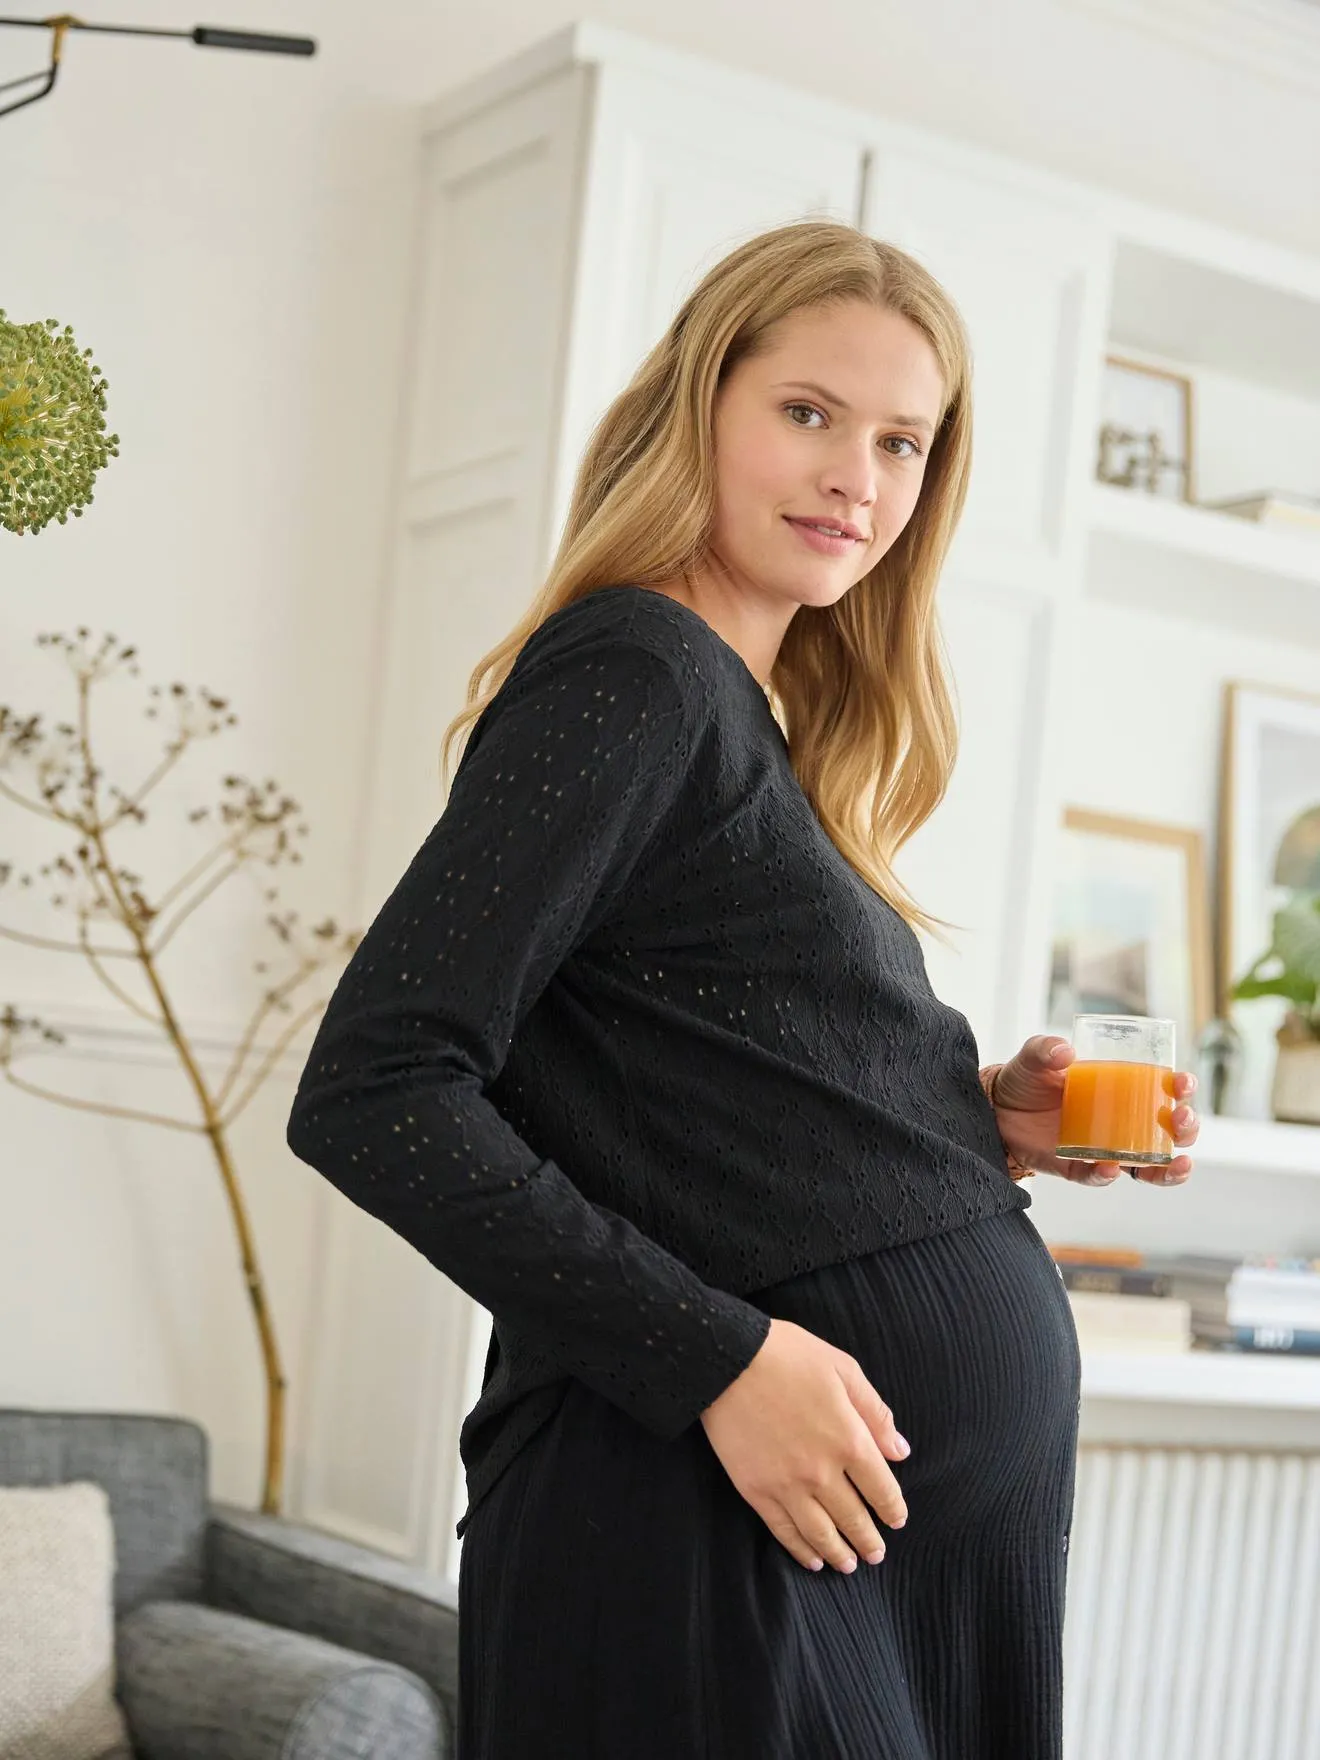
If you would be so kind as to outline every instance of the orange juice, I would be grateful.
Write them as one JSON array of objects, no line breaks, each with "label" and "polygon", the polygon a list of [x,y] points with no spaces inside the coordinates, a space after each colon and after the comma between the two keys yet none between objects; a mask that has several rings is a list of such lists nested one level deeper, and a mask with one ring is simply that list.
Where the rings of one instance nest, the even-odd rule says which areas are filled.
[{"label": "orange juice", "polygon": [[1111,1160],[1153,1165],[1168,1164],[1175,1158],[1172,1132],[1173,1070],[1160,1065],[1130,1061],[1078,1060],[1067,1067],[1060,1119],[1058,1154],[1062,1159]]}]

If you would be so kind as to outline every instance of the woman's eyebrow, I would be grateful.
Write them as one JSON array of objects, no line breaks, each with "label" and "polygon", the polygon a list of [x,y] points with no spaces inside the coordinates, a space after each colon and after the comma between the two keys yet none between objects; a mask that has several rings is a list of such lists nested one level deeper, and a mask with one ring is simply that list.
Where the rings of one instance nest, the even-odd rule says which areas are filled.
[{"label": "woman's eyebrow", "polygon": [[[804,389],[812,392],[846,412],[850,412],[850,407],[843,399],[816,383],[807,381],[788,381],[777,384],[771,389],[793,388]],[[897,426],[917,427],[929,435],[934,433],[933,425],[925,418],[918,416],[894,415],[884,419],[890,424]]]}]

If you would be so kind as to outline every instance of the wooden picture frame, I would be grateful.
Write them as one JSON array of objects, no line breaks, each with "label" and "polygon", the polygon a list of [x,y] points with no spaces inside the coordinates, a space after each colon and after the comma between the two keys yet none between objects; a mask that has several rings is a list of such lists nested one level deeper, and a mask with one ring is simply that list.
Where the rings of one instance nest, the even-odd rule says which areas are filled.
[{"label": "wooden picture frame", "polygon": [[[1194,418],[1194,386],[1190,376],[1109,352],[1105,358],[1100,394],[1101,432],[1095,471],[1100,480],[1131,487],[1134,493],[1145,493],[1190,504],[1195,503]],[[1117,427],[1129,433],[1144,433],[1152,428],[1161,435],[1161,445],[1178,464],[1164,469],[1155,488],[1142,479],[1139,469],[1136,483],[1124,484],[1111,472],[1116,451],[1106,443],[1106,431]],[[1117,446],[1117,457],[1124,457],[1124,447]]]},{"label": "wooden picture frame", "polygon": [[1048,1030],[1071,1036],[1074,1012],[1116,1012],[1174,1019],[1179,1067],[1194,1068],[1199,1039],[1212,1015],[1214,1000],[1212,939],[1209,919],[1205,840],[1199,830],[1068,806],[1062,815],[1060,860],[1057,865],[1047,1010]]}]

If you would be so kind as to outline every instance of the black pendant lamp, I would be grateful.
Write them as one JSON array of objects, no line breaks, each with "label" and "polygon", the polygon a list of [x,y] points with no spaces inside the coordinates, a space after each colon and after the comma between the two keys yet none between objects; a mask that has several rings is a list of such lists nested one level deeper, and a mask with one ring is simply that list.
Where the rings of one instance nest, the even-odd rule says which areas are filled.
[{"label": "black pendant lamp", "polygon": [[60,15],[45,19],[0,17],[0,27],[38,28],[51,31],[51,54],[49,68],[0,84],[0,95],[39,80],[44,82],[38,90],[0,105],[0,115],[5,115],[47,96],[54,87],[60,64],[65,35],[71,30],[139,36],[181,38],[202,47],[231,49],[307,57],[316,52],[314,39],[205,26],[177,30],[86,23],[70,15]]}]

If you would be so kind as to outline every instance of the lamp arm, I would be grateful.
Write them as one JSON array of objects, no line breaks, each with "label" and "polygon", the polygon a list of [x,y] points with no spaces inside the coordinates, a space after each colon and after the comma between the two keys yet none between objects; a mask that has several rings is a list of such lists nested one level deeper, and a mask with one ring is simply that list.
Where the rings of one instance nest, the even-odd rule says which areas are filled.
[{"label": "lamp arm", "polygon": [[315,39],[217,27],[198,26],[190,30],[91,24],[66,14],[43,19],[0,16],[0,28],[9,27],[48,29],[52,32],[51,63],[47,70],[0,83],[0,94],[44,77],[44,83],[38,91],[0,106],[0,117],[48,96],[56,82],[65,34],[71,29],[96,33],[185,38],[197,46],[301,56],[315,55],[317,45]]}]

